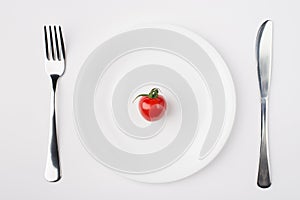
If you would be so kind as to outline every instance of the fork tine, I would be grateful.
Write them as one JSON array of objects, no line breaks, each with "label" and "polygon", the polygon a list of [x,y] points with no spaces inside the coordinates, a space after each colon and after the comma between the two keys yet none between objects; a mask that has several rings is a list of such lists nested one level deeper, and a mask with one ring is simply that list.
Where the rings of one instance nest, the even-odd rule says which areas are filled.
[{"label": "fork tine", "polygon": [[49,45],[48,41],[47,28],[48,27],[44,26],[44,30],[45,42],[45,54],[47,59],[49,60]]},{"label": "fork tine", "polygon": [[55,30],[55,37],[57,41],[56,42],[57,48],[58,60],[64,60],[65,58],[65,54],[64,43],[62,33],[61,26],[56,26],[54,30]]},{"label": "fork tine", "polygon": [[45,34],[46,39],[45,37],[45,39],[47,51],[46,50],[47,59],[50,60],[54,60],[55,56],[54,58],[53,44],[52,35],[51,26],[44,26]]},{"label": "fork tine", "polygon": [[59,35],[58,33],[59,37],[59,40],[58,41],[60,46],[61,54],[63,56],[61,56],[64,61],[65,57],[65,47],[63,37],[61,26],[59,26]]},{"label": "fork tine", "polygon": [[56,59],[55,53],[56,49],[55,45],[56,46],[54,43],[54,38],[52,28],[53,27],[49,26],[49,32],[50,34],[49,35],[51,47],[50,46],[51,52],[50,50],[52,57],[53,58],[51,59],[56,60]]},{"label": "fork tine", "polygon": [[57,33],[56,26],[54,26],[54,36],[56,49],[55,54],[56,52],[56,58],[59,60],[61,60],[61,58],[60,45],[59,45]]}]

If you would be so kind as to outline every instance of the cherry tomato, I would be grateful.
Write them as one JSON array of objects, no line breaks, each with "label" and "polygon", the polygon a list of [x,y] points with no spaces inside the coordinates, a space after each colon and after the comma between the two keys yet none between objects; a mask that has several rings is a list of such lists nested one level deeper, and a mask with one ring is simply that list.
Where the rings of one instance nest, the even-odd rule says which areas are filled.
[{"label": "cherry tomato", "polygon": [[156,121],[162,118],[165,113],[167,106],[167,105],[166,101],[162,95],[158,95],[158,88],[153,88],[150,92],[149,94],[142,94],[137,96],[136,98],[141,97],[139,103],[139,110],[142,116],[148,121]]},{"label": "cherry tomato", "polygon": [[156,121],[162,118],[165,112],[166,108],[166,102],[162,95],[158,95],[158,97],[154,98],[145,97],[145,96],[140,99],[139,104],[139,109],[141,114],[146,120],[151,121]]}]

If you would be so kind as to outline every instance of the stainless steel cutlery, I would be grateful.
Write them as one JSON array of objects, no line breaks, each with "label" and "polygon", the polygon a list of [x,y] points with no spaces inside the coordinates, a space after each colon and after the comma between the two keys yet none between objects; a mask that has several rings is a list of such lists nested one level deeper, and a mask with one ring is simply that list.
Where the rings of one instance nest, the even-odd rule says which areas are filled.
[{"label": "stainless steel cutlery", "polygon": [[256,42],[256,49],[257,65],[259,85],[260,90],[261,102],[261,139],[260,150],[259,167],[258,172],[257,185],[262,188],[267,188],[271,186],[270,166],[269,161],[268,138],[268,102],[270,83],[271,76],[272,56],[272,21],[266,20],[261,26],[258,32]]},{"label": "stainless steel cutlery", "polygon": [[50,122],[49,139],[47,160],[46,164],[45,173],[45,177],[48,181],[53,182],[58,181],[61,177],[60,163],[58,147],[57,139],[56,104],[56,92],[58,80],[63,74],[65,70],[65,50],[63,38],[62,30],[60,26],[44,26],[45,46],[45,67],[46,73],[50,76],[51,82]]},{"label": "stainless steel cutlery", "polygon": [[[50,116],[50,124],[49,137],[48,152],[45,173],[45,177],[48,181],[53,182],[57,181],[61,178],[61,174],[59,154],[57,139],[56,102],[56,92],[58,80],[63,74],[65,70],[65,48],[63,38],[62,30],[60,26],[44,26],[45,46],[45,69],[51,80],[51,93]],[[260,27],[257,34],[256,43],[256,49],[257,67],[261,101],[261,136],[260,153],[258,174],[257,181],[257,185],[262,188],[267,188],[271,186],[270,165],[269,161],[268,138],[268,105],[272,60],[272,31],[273,25],[271,20],[266,20]]]}]

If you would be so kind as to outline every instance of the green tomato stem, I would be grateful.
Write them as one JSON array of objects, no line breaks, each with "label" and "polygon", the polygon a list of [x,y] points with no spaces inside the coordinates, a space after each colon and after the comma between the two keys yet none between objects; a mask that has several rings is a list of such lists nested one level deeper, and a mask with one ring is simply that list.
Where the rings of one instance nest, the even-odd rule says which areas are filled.
[{"label": "green tomato stem", "polygon": [[151,99],[156,98],[158,97],[159,89],[160,88],[154,88],[148,93],[150,94],[141,94],[136,97],[133,101],[133,102],[138,98],[142,96],[145,96],[151,98]]}]

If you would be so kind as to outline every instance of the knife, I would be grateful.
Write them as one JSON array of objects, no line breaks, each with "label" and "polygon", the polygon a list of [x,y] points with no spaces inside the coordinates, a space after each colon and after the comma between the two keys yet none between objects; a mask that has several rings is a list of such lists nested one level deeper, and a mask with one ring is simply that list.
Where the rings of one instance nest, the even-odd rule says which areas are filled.
[{"label": "knife", "polygon": [[257,181],[257,185],[262,188],[267,188],[271,186],[270,167],[269,159],[268,140],[268,101],[270,82],[271,76],[272,54],[272,21],[266,20],[261,26],[258,31],[256,42],[256,51],[257,65],[259,85],[260,90],[261,102],[261,136],[260,153],[258,173]]}]

